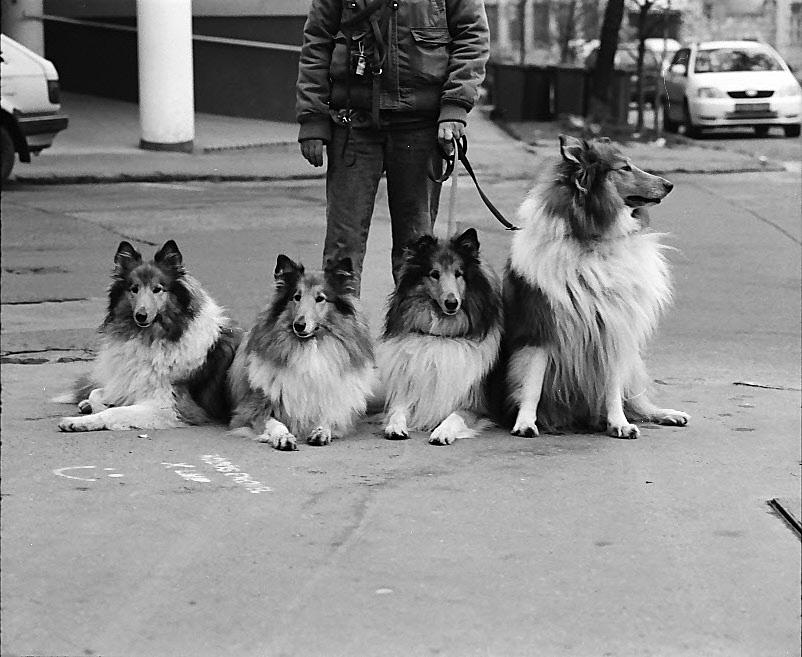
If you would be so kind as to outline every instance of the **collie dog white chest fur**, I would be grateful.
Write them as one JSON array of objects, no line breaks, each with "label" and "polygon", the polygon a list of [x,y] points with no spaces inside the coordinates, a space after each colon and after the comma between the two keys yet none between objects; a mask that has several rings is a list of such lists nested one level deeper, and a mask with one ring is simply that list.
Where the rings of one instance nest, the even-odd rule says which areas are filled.
[{"label": "collie dog white chest fur", "polygon": [[147,264],[129,242],[121,241],[114,258],[115,265],[106,318],[100,328],[100,345],[91,376],[78,384],[76,393],[56,398],[60,402],[78,402],[82,416],[63,418],[58,427],[64,431],[150,429],[171,427],[214,420],[227,422],[230,416],[230,401],[226,384],[226,375],[241,337],[241,333],[195,279],[186,273],[181,254],[174,241],[169,240],[156,254]]},{"label": "collie dog white chest fur", "polygon": [[474,434],[480,425],[478,417],[488,412],[485,390],[486,379],[497,361],[502,327],[500,285],[492,271],[480,262],[478,237],[474,228],[443,243],[430,236],[423,236],[407,248],[397,287],[391,297],[386,315],[384,335],[377,349],[377,359],[382,383],[385,387],[385,405],[387,416],[385,435],[388,439],[406,439],[410,428],[431,431],[430,444],[445,445]]},{"label": "collie dog white chest fur", "polygon": [[524,227],[514,235],[504,282],[505,345],[509,410],[517,414],[512,434],[536,437],[539,425],[551,430],[605,426],[610,436],[636,438],[640,433],[630,419],[685,426],[689,418],[684,412],[656,407],[648,398],[648,379],[640,353],[671,298],[670,275],[660,235],[643,229],[638,217],[642,207],[657,203],[671,191],[672,183],[638,169],[605,138],[591,142],[560,136],[561,159],[551,177],[531,191],[518,213]]},{"label": "collie dog white chest fur", "polygon": [[235,409],[231,423],[231,429],[245,428],[256,431],[258,440],[281,450],[297,450],[296,434],[305,434],[310,445],[325,445],[350,427],[359,416],[364,413],[375,382],[373,347],[368,327],[354,292],[354,275],[349,257],[329,265],[324,272],[305,272],[304,267],[280,254],[275,271],[275,293],[267,308],[262,312],[238,351],[231,369],[230,380]]}]

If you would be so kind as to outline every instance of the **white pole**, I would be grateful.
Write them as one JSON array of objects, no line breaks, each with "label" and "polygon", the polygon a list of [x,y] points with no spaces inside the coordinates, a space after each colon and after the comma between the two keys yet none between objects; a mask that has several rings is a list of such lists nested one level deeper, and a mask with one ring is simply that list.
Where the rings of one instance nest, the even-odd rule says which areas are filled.
[{"label": "white pole", "polygon": [[192,9],[191,0],[137,0],[140,126],[141,130],[140,148],[147,150],[158,150],[192,152],[194,138],[194,97],[192,39]]},{"label": "white pole", "polygon": [[43,0],[2,0],[2,31],[8,36],[39,55],[43,57],[45,53],[44,44],[44,31],[41,19],[32,19],[27,16],[35,16],[40,17],[43,13]]}]

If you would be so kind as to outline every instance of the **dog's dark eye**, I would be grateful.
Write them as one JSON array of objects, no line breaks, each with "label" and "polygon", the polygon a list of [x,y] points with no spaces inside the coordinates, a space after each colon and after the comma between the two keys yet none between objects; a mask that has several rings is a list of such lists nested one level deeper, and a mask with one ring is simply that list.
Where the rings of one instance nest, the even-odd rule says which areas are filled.
[{"label": "dog's dark eye", "polygon": [[327,301],[327,297],[323,294],[318,294],[315,299],[316,302],[319,303]]},{"label": "dog's dark eye", "polygon": [[163,289],[162,287],[157,285],[158,286],[154,286],[153,291],[153,293],[157,294],[163,291]]},{"label": "dog's dark eye", "polygon": [[627,164],[622,167],[621,168],[622,171],[626,171],[628,172],[632,171],[632,169],[631,165],[627,163]]},{"label": "dog's dark eye", "polygon": [[299,301],[300,301],[302,297],[301,293],[296,293],[293,297],[294,301],[298,302]]},{"label": "dog's dark eye", "polygon": [[129,288],[131,292],[135,294],[138,293],[139,287],[138,285],[133,285]]},{"label": "dog's dark eye", "polygon": [[429,275],[431,278],[436,280],[440,278],[440,272],[437,270],[434,270],[430,271]]}]

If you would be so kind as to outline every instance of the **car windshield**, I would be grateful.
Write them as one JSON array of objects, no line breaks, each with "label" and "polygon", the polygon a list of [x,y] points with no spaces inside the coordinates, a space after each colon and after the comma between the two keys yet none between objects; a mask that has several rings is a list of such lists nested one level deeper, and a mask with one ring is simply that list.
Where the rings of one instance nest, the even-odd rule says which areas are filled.
[{"label": "car windshield", "polygon": [[702,50],[697,53],[694,65],[694,73],[710,73],[756,71],[773,71],[782,70],[780,63],[771,53],[763,50],[740,48],[719,48],[708,50]]}]

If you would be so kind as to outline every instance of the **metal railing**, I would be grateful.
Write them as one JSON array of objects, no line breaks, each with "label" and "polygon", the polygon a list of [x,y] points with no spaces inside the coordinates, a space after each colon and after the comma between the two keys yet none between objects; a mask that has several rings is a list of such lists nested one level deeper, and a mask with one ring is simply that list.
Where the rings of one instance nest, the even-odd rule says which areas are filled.
[{"label": "metal railing", "polygon": [[[219,37],[206,35],[192,34],[192,40],[200,42],[272,50],[276,50],[297,53],[301,53],[301,46],[224,37]],[[132,33],[137,33],[137,28],[132,26],[71,18],[47,14],[35,15],[25,13],[25,17],[29,19],[90,27]]]}]

